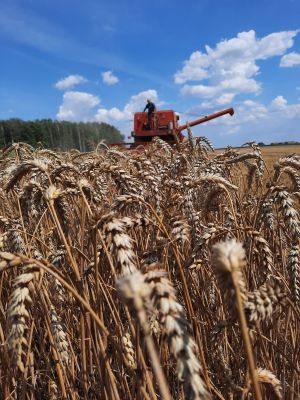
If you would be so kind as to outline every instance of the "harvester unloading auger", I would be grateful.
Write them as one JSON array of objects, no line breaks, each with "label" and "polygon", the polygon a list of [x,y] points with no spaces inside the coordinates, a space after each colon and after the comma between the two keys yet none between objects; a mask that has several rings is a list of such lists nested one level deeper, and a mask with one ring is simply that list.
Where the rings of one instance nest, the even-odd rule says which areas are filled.
[{"label": "harvester unloading auger", "polygon": [[152,142],[154,137],[158,137],[170,144],[175,144],[183,141],[185,137],[182,133],[182,131],[188,128],[211,120],[227,114],[234,115],[234,108],[229,108],[212,114],[211,114],[182,125],[179,125],[179,115],[173,110],[163,110],[154,112],[152,117],[149,122],[147,112],[136,112],[134,115],[134,129],[130,135],[134,138],[134,142],[128,143],[116,143],[111,145],[116,145],[126,147],[133,149],[141,145],[144,146]]}]

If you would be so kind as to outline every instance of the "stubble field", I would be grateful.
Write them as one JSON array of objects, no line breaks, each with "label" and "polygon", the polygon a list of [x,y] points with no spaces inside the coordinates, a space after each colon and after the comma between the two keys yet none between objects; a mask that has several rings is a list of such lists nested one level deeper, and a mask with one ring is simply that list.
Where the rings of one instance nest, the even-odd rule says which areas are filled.
[{"label": "stubble field", "polygon": [[246,148],[213,152],[211,143],[204,138],[190,139],[175,149],[158,139],[145,150],[129,152],[108,148],[103,142],[91,153],[57,153],[44,149],[34,149],[25,144],[15,144],[0,156],[0,399],[152,399],[300,399],[300,311],[299,307],[300,293],[299,256],[300,146],[259,147],[254,143]]}]

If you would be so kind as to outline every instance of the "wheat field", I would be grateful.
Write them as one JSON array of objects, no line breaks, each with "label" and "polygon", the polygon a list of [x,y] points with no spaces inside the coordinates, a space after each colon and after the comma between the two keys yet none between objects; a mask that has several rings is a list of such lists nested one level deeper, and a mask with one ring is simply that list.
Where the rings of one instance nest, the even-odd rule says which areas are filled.
[{"label": "wheat field", "polygon": [[300,399],[300,285],[299,250],[300,152],[297,148],[261,148],[255,143],[249,143],[247,148],[214,152],[211,142],[204,137],[193,139],[189,134],[189,140],[174,148],[157,138],[149,147],[135,151],[121,151],[100,143],[93,152],[81,153],[75,150],[63,154],[40,148],[35,149],[23,143],[15,144],[2,153],[0,162],[0,399],[102,399],[106,400],[161,399],[195,400],[200,399]]}]

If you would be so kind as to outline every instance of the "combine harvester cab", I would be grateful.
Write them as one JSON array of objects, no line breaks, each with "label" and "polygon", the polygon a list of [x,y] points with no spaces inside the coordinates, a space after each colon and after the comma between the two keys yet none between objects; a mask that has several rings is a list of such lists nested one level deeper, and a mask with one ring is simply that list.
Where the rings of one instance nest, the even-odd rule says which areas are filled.
[{"label": "combine harvester cab", "polygon": [[115,143],[111,146],[117,146],[126,149],[134,149],[140,146],[145,146],[151,143],[154,137],[158,137],[171,145],[178,143],[183,141],[185,137],[182,133],[187,127],[191,127],[208,121],[222,116],[229,113],[231,116],[235,113],[232,107],[224,110],[198,119],[190,122],[183,125],[179,125],[179,115],[173,110],[163,110],[154,112],[152,118],[148,120],[148,112],[136,112],[134,115],[134,129],[131,133],[131,137],[135,140],[129,143]]}]

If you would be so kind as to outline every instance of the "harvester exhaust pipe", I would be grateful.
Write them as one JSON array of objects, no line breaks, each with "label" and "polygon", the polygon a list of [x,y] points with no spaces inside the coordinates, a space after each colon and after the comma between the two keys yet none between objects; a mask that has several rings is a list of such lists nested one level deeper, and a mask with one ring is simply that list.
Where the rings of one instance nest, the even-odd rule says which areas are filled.
[{"label": "harvester exhaust pipe", "polygon": [[233,108],[229,108],[224,110],[201,118],[188,123],[180,126],[178,127],[178,131],[180,131],[180,132],[185,129],[189,126],[190,127],[200,124],[213,119],[217,118],[226,114],[230,114],[231,116],[234,114],[234,110]]}]

